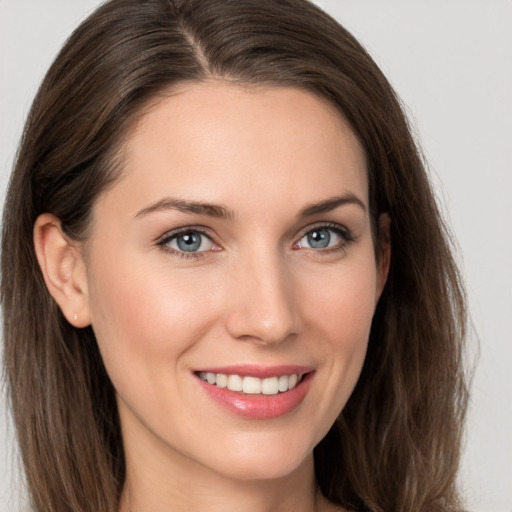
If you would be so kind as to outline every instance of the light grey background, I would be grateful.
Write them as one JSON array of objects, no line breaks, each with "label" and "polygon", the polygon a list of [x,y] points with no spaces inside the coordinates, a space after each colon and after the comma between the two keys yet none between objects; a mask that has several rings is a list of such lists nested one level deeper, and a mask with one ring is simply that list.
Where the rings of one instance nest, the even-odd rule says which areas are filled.
[{"label": "light grey background", "polygon": [[[512,0],[317,0],[318,4],[337,18],[362,41],[380,65],[403,99],[432,168],[432,177],[460,245],[461,258],[469,289],[471,314],[480,343],[480,356],[474,380],[461,480],[466,492],[468,508],[471,512],[512,512],[512,116]],[[62,43],[76,25],[100,2],[96,0],[0,0],[0,184],[1,202],[24,119],[39,82]],[[12,432],[2,395],[0,402],[0,512],[23,510],[23,497]],[[476,353],[476,335],[470,338],[472,355]]]}]

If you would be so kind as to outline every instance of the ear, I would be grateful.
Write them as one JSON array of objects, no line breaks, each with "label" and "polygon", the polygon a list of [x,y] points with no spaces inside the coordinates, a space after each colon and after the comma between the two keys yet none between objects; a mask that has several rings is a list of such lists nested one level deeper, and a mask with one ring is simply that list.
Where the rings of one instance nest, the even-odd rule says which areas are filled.
[{"label": "ear", "polygon": [[376,296],[377,302],[381,295],[388,277],[391,255],[391,232],[390,228],[391,224],[391,219],[387,213],[381,213],[378,220],[377,259],[377,292]]},{"label": "ear", "polygon": [[63,233],[60,220],[52,214],[43,214],[38,217],[34,226],[34,242],[36,255],[48,290],[59,306],[66,319],[75,327],[85,327],[91,324],[90,316],[86,269],[81,250]]}]

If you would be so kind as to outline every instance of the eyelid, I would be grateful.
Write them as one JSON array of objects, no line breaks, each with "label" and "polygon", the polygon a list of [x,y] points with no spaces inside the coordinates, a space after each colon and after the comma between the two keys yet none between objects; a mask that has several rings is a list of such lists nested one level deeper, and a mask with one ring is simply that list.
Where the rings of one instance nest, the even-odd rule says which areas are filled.
[{"label": "eyelid", "polygon": [[[191,225],[193,226],[185,226],[167,231],[155,240],[155,244],[167,252],[174,255],[185,258],[200,258],[205,256],[209,252],[216,252],[222,249],[217,240],[217,236],[212,231],[212,230],[204,226]],[[172,239],[182,234],[192,232],[197,233],[209,239],[218,249],[212,249],[214,250],[187,252],[178,250],[165,246]]]},{"label": "eyelid", "polygon": [[340,224],[331,222],[317,222],[302,229],[296,238],[299,240],[311,231],[317,229],[322,228],[331,229],[339,232],[343,237],[352,240],[356,239],[351,230]]},{"label": "eyelid", "polygon": [[[218,237],[210,228],[200,225],[188,225],[166,231],[155,240],[155,244],[170,253],[182,257],[199,258],[204,257],[210,252],[216,252],[222,250],[222,245],[217,241]],[[313,252],[327,252],[331,250],[343,249],[349,244],[355,241],[357,237],[353,233],[350,229],[340,224],[332,222],[317,222],[303,228],[295,238],[293,245],[293,249],[300,247],[296,247],[302,238],[307,235],[310,231],[321,228],[335,230],[344,241],[336,246],[323,249],[311,249]],[[205,251],[189,252],[181,251],[165,246],[171,239],[178,236],[183,233],[189,232],[196,232],[210,240],[217,248],[213,250]],[[302,249],[310,249],[306,247]]]},{"label": "eyelid", "polygon": [[[293,244],[293,248],[309,249],[318,253],[325,253],[333,250],[344,249],[349,244],[355,241],[356,237],[351,230],[344,226],[333,222],[317,222],[302,229]],[[310,232],[320,228],[336,231],[342,239],[342,243],[335,246],[322,249],[314,249],[312,248],[299,246],[301,239]]]},{"label": "eyelid", "polygon": [[156,238],[155,243],[161,242],[179,234],[190,232],[197,232],[209,238],[213,241],[215,241],[216,236],[211,229],[205,226],[199,225],[188,225],[168,230]]}]

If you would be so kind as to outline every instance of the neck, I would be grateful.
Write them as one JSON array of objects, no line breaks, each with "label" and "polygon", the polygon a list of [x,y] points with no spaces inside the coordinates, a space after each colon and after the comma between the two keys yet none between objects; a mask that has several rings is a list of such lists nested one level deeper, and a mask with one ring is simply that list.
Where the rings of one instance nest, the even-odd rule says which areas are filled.
[{"label": "neck", "polygon": [[139,458],[136,465],[130,459],[127,453],[127,474],[119,512],[144,512],[148,510],[155,512],[198,512],[206,510],[210,512],[226,512],[236,510],[247,512],[311,512],[325,509],[325,501],[316,488],[314,475],[313,456],[311,455],[295,470],[291,474],[278,478],[250,480],[241,480],[219,474],[184,457],[179,455],[165,461],[152,458],[150,466]]}]

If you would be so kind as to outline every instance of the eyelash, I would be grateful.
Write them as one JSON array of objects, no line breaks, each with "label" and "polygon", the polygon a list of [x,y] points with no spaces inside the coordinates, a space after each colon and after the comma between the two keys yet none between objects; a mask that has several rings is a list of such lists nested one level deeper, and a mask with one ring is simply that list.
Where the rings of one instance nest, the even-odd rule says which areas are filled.
[{"label": "eyelash", "polygon": [[[346,250],[348,246],[356,240],[355,236],[351,231],[346,228],[334,223],[322,223],[312,226],[308,226],[301,234],[293,245],[294,249],[298,245],[303,238],[310,233],[324,229],[335,233],[340,237],[341,241],[333,247],[322,248],[318,249],[310,248],[307,247],[303,249],[311,249],[316,255],[325,254]],[[298,246],[297,250],[302,247]]]},{"label": "eyelash", "polygon": [[[316,224],[318,225],[308,226],[299,236],[293,246],[294,250],[303,249],[309,249],[315,253],[319,253],[323,254],[346,250],[347,246],[354,242],[357,239],[351,231],[337,224],[331,223]],[[170,254],[176,257],[188,259],[200,259],[206,256],[208,252],[216,252],[222,249],[211,251],[197,251],[189,252],[177,250],[166,246],[181,235],[192,233],[197,234],[208,239],[212,244],[217,245],[214,238],[209,230],[199,226],[186,226],[188,227],[168,232],[158,239],[157,245]],[[336,246],[317,249],[307,247],[303,248],[299,245],[301,240],[309,233],[323,229],[334,232],[342,239]]]},{"label": "eyelash", "polygon": [[157,241],[157,245],[170,254],[176,257],[188,259],[192,258],[197,260],[206,256],[206,253],[211,251],[203,251],[189,252],[177,250],[166,246],[181,235],[192,233],[197,234],[206,238],[216,245],[213,235],[203,227],[197,226],[189,226],[166,233]]}]

